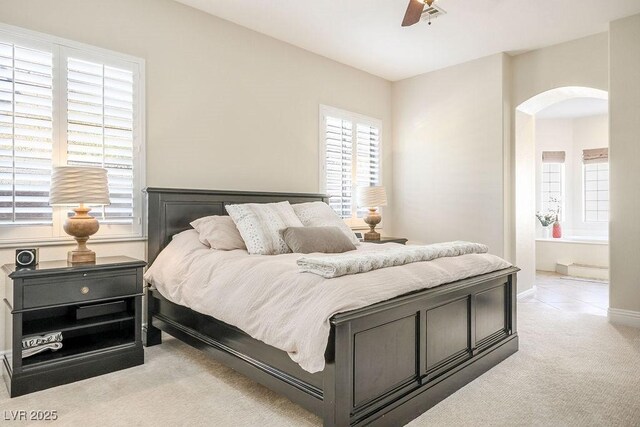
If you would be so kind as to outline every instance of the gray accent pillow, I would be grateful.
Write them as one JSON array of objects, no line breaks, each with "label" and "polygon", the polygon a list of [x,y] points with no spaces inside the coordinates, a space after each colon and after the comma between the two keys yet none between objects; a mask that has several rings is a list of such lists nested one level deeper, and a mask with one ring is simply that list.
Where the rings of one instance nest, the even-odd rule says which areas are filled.
[{"label": "gray accent pillow", "polygon": [[292,252],[305,254],[317,252],[324,253],[340,253],[355,250],[356,247],[339,227],[330,226],[324,227],[289,227],[281,231],[281,234],[283,239]]},{"label": "gray accent pillow", "polygon": [[359,245],[358,239],[350,228],[336,213],[328,204],[320,201],[308,202],[293,205],[293,209],[296,214],[304,226],[309,227],[322,227],[331,226],[338,227],[349,239],[354,245]]}]

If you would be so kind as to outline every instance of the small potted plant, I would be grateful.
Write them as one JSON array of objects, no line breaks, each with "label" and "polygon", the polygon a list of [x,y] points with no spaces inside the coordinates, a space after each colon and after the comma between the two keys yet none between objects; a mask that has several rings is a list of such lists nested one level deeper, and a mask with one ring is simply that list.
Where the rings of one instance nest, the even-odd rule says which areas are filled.
[{"label": "small potted plant", "polygon": [[548,227],[555,222],[557,216],[556,212],[550,210],[545,212],[538,211],[536,214],[537,219],[538,219],[542,226],[544,231],[544,238],[549,238],[550,231]]},{"label": "small potted plant", "polygon": [[543,227],[544,238],[549,238],[551,233],[550,234],[549,226],[553,224],[553,238],[561,238],[561,228],[559,220],[559,215],[561,208],[561,202],[560,198],[556,197],[550,197],[549,201],[551,206],[546,212],[537,211],[536,216],[540,222]]}]

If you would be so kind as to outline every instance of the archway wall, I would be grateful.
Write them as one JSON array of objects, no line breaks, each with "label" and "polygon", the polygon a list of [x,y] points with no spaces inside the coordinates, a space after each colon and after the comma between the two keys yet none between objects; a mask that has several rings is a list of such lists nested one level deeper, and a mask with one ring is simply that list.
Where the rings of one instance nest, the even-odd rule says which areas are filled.
[{"label": "archway wall", "polygon": [[604,32],[595,35],[517,55],[511,58],[512,75],[511,86],[512,104],[515,108],[527,100],[537,95],[555,88],[576,86],[598,89],[608,92],[608,80],[609,72],[608,61],[609,51],[608,47],[609,39],[608,32]]},{"label": "archway wall", "polygon": [[610,22],[611,49],[610,54],[611,71],[610,80],[610,161],[611,168],[610,183],[610,303],[609,316],[612,321],[624,323],[640,327],[640,247],[640,222],[638,218],[640,210],[640,169],[637,162],[640,157],[640,81],[638,72],[640,65],[640,14]]},{"label": "archway wall", "polygon": [[[535,171],[533,165],[526,167],[527,159],[534,155],[534,117],[523,111],[516,112],[516,108],[530,99],[556,88],[583,87],[604,91],[608,90],[609,37],[607,32],[509,57],[508,62],[509,72],[504,74],[510,79],[505,84],[509,88],[504,92],[509,95],[505,102],[505,118],[510,118],[510,132],[505,138],[505,154],[510,157],[509,166],[505,168],[505,245],[505,256],[522,268],[518,282],[518,292],[522,293],[533,288],[535,276],[535,203],[516,198],[518,188],[522,191],[535,191]],[[525,169],[519,178],[516,173],[516,165]]]}]

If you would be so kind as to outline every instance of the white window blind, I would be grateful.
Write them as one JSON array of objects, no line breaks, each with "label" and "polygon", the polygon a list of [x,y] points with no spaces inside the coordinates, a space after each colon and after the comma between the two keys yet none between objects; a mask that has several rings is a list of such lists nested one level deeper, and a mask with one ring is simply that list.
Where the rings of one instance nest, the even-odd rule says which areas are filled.
[{"label": "white window blind", "polygon": [[327,116],[325,127],[325,161],[326,175],[325,179],[326,187],[326,192],[329,196],[329,205],[343,218],[351,218],[352,214],[352,161],[353,153],[352,122],[334,117]]},{"label": "white window blind", "polygon": [[52,210],[48,202],[53,146],[53,56],[51,52],[32,49],[9,43],[0,43],[0,223],[8,224],[52,223]]},{"label": "white window blind", "polygon": [[134,180],[133,172],[134,158],[133,149],[134,115],[134,81],[132,72],[101,64],[69,57],[67,61],[67,164],[71,165],[104,167],[108,170],[109,190],[111,204],[93,212],[105,221],[130,223],[133,219],[133,202]]},{"label": "white window blind", "polygon": [[381,177],[380,147],[381,129],[381,121],[330,107],[321,106],[321,126],[320,139],[321,167],[321,190],[329,195],[329,203],[339,216],[347,221],[351,225],[358,225],[358,219],[364,216],[366,209],[358,209],[355,202],[355,187],[360,186],[380,185]]},{"label": "white window blind", "polygon": [[68,213],[66,208],[49,206],[50,175],[53,165],[97,166],[107,168],[111,204],[91,211],[102,222],[98,237],[137,237],[142,235],[142,189],[144,185],[144,60],[36,32],[0,24],[0,243],[65,238],[62,223]]}]

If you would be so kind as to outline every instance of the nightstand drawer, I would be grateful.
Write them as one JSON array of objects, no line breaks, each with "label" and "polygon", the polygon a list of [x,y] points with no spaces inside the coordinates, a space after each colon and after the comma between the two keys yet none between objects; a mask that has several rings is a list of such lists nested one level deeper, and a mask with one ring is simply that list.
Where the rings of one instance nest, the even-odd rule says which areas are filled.
[{"label": "nightstand drawer", "polygon": [[46,278],[25,279],[23,286],[23,308],[31,308],[61,304],[67,304],[135,294],[142,291],[137,289],[137,278],[136,269],[114,272],[95,272],[77,273],[53,276]]}]

